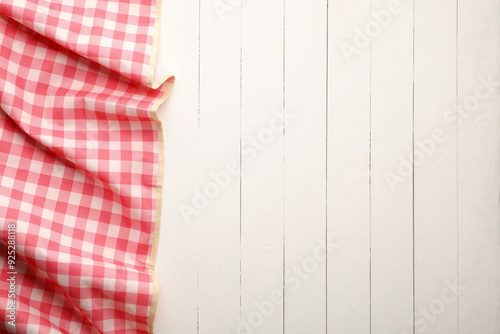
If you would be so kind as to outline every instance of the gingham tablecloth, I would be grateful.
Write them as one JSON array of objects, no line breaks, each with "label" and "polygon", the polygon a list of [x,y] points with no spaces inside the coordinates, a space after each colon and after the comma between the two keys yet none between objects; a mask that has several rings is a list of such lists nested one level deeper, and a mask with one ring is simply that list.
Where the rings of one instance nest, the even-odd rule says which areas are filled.
[{"label": "gingham tablecloth", "polygon": [[[155,111],[169,93],[174,80],[170,73],[154,73],[160,22],[161,2],[153,0],[38,0],[0,0],[0,225],[1,229],[0,250],[0,332],[39,333],[151,333],[159,287],[153,272],[159,231],[163,153],[162,129]],[[12,276],[15,280],[16,312],[10,311],[9,289]],[[15,267],[10,267],[8,253],[15,242]],[[9,232],[9,227],[15,226],[15,233]],[[16,327],[12,326],[13,314]]]}]

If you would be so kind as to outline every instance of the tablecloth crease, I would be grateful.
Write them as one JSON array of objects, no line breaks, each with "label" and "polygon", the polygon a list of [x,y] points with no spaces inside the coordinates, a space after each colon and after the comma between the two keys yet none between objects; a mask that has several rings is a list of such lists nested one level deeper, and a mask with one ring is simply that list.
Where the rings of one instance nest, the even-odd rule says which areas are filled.
[{"label": "tablecloth crease", "polygon": [[[154,273],[160,223],[163,161],[163,135],[157,109],[170,93],[175,79],[170,73],[154,73],[161,17],[161,1],[130,0],[110,1],[68,1],[0,0],[0,239],[1,283],[8,291],[8,273],[14,271],[8,267],[7,254],[10,239],[8,226],[15,224],[17,311],[15,315],[16,327],[9,327],[9,310],[0,313],[0,331],[23,333],[152,333],[159,285]],[[7,294],[0,296],[0,305],[8,305]],[[94,17],[91,29],[86,29],[90,13]]]}]

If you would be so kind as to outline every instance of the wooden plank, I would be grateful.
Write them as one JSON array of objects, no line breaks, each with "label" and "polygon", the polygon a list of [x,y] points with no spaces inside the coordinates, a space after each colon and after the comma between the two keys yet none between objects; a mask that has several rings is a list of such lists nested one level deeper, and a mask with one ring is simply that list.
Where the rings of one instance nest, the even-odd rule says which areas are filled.
[{"label": "wooden plank", "polygon": [[326,243],[326,118],[327,18],[327,1],[287,0],[285,6],[285,109],[290,121],[285,127],[285,149],[284,153],[285,169],[284,217],[285,221],[285,273],[289,273],[285,288],[285,311],[284,322],[285,332],[289,334],[308,333],[326,334],[326,274],[327,250],[321,245]]},{"label": "wooden plank", "polygon": [[[162,333],[369,333],[498,333],[500,329],[500,240],[498,202],[498,186],[500,179],[498,89],[485,82],[499,79],[500,26],[498,16],[500,0],[459,0],[457,26],[457,2],[423,0],[414,4],[410,1],[384,1],[346,0],[330,1],[326,17],[326,1],[246,2],[241,7],[238,1],[188,2],[166,4],[160,58],[178,77],[175,91],[158,113],[163,121],[166,145],[162,230],[156,272],[162,285],[155,329]],[[314,258],[319,240],[329,240],[334,248],[327,261],[301,278],[292,271]],[[361,32],[378,22],[372,43]],[[475,96],[481,103],[470,113],[465,102],[473,103]],[[328,21],[328,69],[324,41]],[[285,133],[281,119],[287,118]],[[457,299],[453,290],[458,282]],[[201,52],[198,68],[198,46]]]},{"label": "wooden plank", "polygon": [[155,271],[160,283],[159,301],[154,325],[155,333],[176,334],[193,334],[197,332],[197,309],[198,303],[197,278],[197,255],[196,228],[194,224],[187,224],[178,205],[188,198],[186,189],[195,187],[199,177],[197,150],[196,146],[198,133],[198,70],[199,18],[198,1],[188,0],[183,2],[169,1],[162,4],[162,21],[158,59],[158,70],[163,73],[168,69],[178,77],[178,81],[171,95],[160,108],[158,114],[163,123],[165,150],[162,207],[162,221],[160,231],[160,240]]},{"label": "wooden plank", "polygon": [[[413,311],[413,206],[412,163],[407,161],[412,158],[413,101],[413,1],[386,0],[372,3],[372,19],[365,27],[365,31],[371,31],[374,36],[371,49],[372,54],[371,77],[371,269],[371,330],[372,334],[412,332],[414,326],[407,322]],[[390,181],[392,176],[388,172],[402,177],[403,181],[396,184]]]},{"label": "wooden plank", "polygon": [[283,135],[282,131],[283,103],[283,1],[253,0],[242,2],[242,83],[241,164],[242,168],[241,181],[241,326],[241,333],[283,333],[283,303],[281,298],[283,287],[283,151]]},{"label": "wooden plank", "polygon": [[435,1],[425,0],[415,2],[415,60],[414,71],[415,75],[414,122],[414,156],[415,173],[414,177],[415,271],[415,333],[458,333],[457,317],[458,313],[458,301],[456,296],[448,290],[447,282],[453,282],[457,276],[457,119],[448,120],[446,116],[457,102],[456,81],[457,37],[457,6],[455,0]]},{"label": "wooden plank", "polygon": [[500,126],[498,81],[500,77],[500,25],[499,20],[500,0],[458,0],[458,98],[459,102],[458,153],[458,216],[459,224],[458,253],[459,267],[458,284],[460,292],[459,301],[458,327],[460,333],[480,333],[491,334],[500,332],[500,216],[498,196],[499,192],[498,186],[500,181],[499,140]]},{"label": "wooden plank", "polygon": [[[371,2],[364,0],[329,1],[328,96],[328,213],[328,235],[338,246],[328,259],[328,287],[327,291],[328,319],[328,333],[370,333],[370,216],[369,161],[370,127],[370,45],[354,41],[358,27],[362,27],[371,20]],[[350,47],[358,49],[353,52]]]},{"label": "wooden plank", "polygon": [[240,226],[239,222],[240,212],[240,194],[238,176],[228,174],[227,165],[239,159],[238,147],[240,140],[240,49],[241,37],[240,33],[241,17],[238,10],[221,20],[211,1],[200,1],[200,71],[199,152],[199,167],[201,174],[199,187],[193,188],[193,200],[198,201],[198,205],[202,208],[196,218],[198,233],[199,261],[198,268],[199,311],[198,334],[207,334],[231,332],[237,327],[240,302]]}]

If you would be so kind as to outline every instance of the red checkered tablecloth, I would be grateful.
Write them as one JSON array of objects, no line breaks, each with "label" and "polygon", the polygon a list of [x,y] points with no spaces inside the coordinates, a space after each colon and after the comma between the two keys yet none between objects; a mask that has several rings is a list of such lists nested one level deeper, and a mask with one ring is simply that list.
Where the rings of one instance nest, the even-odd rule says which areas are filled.
[{"label": "red checkered tablecloth", "polygon": [[[154,72],[161,10],[159,2],[142,0],[127,1],[70,0],[48,1],[20,0],[0,0],[0,231],[0,311],[0,331],[23,333],[151,333],[159,286],[153,273],[160,217],[163,146],[161,124],[156,115],[157,106],[169,95],[174,79],[169,73]],[[16,312],[10,310],[9,281],[14,276]],[[11,268],[8,255],[15,243],[15,266]],[[15,328],[10,323],[14,314]],[[15,225],[14,233],[8,229]]]}]

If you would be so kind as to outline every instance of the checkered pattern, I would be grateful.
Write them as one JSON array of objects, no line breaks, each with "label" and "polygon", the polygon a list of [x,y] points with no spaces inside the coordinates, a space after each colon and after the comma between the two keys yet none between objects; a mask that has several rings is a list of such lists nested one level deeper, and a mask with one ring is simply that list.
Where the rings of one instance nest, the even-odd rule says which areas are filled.
[{"label": "checkered pattern", "polygon": [[151,59],[155,20],[157,8],[155,0],[62,0],[57,1],[37,0],[0,0],[0,12],[16,20],[25,26],[58,43],[66,48],[138,82],[151,87],[153,83],[152,74],[148,77]]},{"label": "checkered pattern", "polygon": [[[155,3],[150,1],[76,1],[73,10],[59,1],[0,1],[0,25],[0,232],[0,286],[3,292],[7,276],[7,224],[16,223],[17,333],[147,333],[152,331],[154,274],[152,275],[155,229],[159,214],[161,127],[154,110],[170,91],[173,78],[156,90],[145,86],[150,57],[146,56],[152,47]],[[114,17],[111,21],[137,22],[138,31],[129,33],[134,36],[146,35],[131,42],[137,50],[131,50],[114,40],[126,41],[128,34],[113,33],[113,42],[108,43],[103,29],[97,34],[92,30],[88,44],[79,40],[81,30],[62,24],[70,33],[61,34],[58,25],[67,18],[64,14],[70,11],[69,17],[85,17],[82,3],[91,8],[106,6],[127,14],[139,2],[138,19],[130,20]],[[0,313],[0,332],[8,331],[6,312]],[[141,65],[124,66],[120,56],[131,55],[132,63]],[[0,295],[0,311],[7,304],[7,294]],[[92,56],[94,45],[99,45],[95,60]],[[113,49],[121,47],[123,52],[115,55]],[[93,26],[108,27],[108,23],[104,22]],[[119,32],[124,27],[117,25],[112,28]],[[32,17],[34,8],[42,12]],[[96,17],[107,16],[96,10]],[[57,16],[59,21],[48,19]],[[112,45],[108,50],[103,45]]]}]

